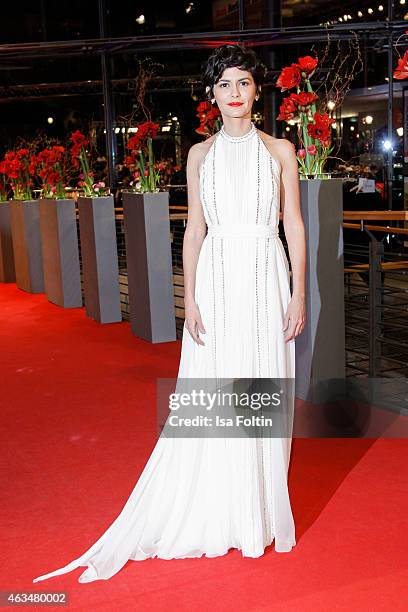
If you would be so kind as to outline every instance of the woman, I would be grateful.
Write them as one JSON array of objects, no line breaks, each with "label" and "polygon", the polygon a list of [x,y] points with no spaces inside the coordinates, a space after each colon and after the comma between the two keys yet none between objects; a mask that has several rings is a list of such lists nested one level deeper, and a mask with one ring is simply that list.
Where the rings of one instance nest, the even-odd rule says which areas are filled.
[{"label": "woman", "polygon": [[[223,127],[218,133],[190,149],[187,162],[188,200],[189,208],[183,248],[185,288],[185,321],[178,378],[178,390],[184,381],[232,379],[294,379],[294,338],[303,330],[305,319],[305,235],[300,211],[297,163],[293,145],[257,130],[251,120],[252,104],[259,97],[266,70],[253,52],[237,45],[226,45],[216,49],[208,60],[204,75],[207,94],[213,103],[217,103],[222,115]],[[89,550],[63,568],[37,578],[34,582],[70,571],[80,566],[88,566],[79,578],[79,583],[111,578],[127,561],[157,557],[165,559],[223,555],[231,548],[238,548],[246,557],[259,557],[273,540],[277,552],[288,552],[295,544],[295,533],[287,485],[291,438],[288,434],[281,437],[240,436],[232,437],[168,437],[161,435],[134,489],[120,514],[109,528]],[[288,262],[278,234],[279,203],[283,212],[283,222],[292,265],[293,291],[290,295]],[[293,408],[293,397],[289,397],[288,412]]]}]

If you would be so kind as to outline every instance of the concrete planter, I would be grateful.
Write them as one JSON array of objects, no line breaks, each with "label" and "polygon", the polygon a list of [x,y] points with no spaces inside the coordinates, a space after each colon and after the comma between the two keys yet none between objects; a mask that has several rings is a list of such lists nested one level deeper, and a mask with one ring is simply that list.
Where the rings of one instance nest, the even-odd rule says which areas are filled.
[{"label": "concrete planter", "polygon": [[10,205],[8,201],[0,202],[0,282],[15,282],[16,279],[15,270],[14,258],[11,229],[11,220]]},{"label": "concrete planter", "polygon": [[50,199],[40,199],[40,223],[45,291],[49,301],[64,308],[82,307],[79,254],[75,203],[73,199],[56,200]]},{"label": "concrete planter", "polygon": [[11,200],[10,203],[12,238],[16,277],[17,286],[21,289],[31,293],[41,293],[45,291],[44,283],[40,228],[39,200]]},{"label": "concrete planter", "polygon": [[176,340],[176,331],[173,286],[168,192],[162,192],[141,194],[129,192],[123,192],[124,221],[131,327],[132,333],[152,343],[168,342]]},{"label": "concrete planter", "polygon": [[100,323],[108,323],[122,321],[120,301],[119,274],[115,219],[114,203],[113,196],[103,196],[101,197],[78,197],[80,237],[86,314]]},{"label": "concrete planter", "polygon": [[345,379],[345,336],[344,291],[343,222],[343,196],[341,179],[300,180],[301,207],[305,228],[307,245],[306,250],[307,274],[306,295],[306,313],[307,321],[304,331],[296,339],[296,396],[311,401],[320,401],[319,392],[327,393],[327,381],[334,379]]}]

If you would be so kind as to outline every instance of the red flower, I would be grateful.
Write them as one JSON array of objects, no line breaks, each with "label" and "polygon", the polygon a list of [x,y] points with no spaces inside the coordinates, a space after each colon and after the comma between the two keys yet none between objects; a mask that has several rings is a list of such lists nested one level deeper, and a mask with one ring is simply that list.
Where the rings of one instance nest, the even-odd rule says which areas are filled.
[{"label": "red flower", "polygon": [[318,58],[314,58],[310,56],[305,56],[298,59],[298,64],[301,72],[304,73],[306,77],[310,77],[314,72],[317,66],[318,60]]},{"label": "red flower", "polygon": [[210,136],[211,134],[211,133],[207,125],[203,123],[199,125],[199,127],[195,129],[195,132],[200,135],[205,136]]},{"label": "red flower", "polygon": [[144,123],[139,125],[136,133],[128,140],[127,147],[130,150],[135,152],[141,149],[146,147],[148,137],[149,138],[156,138],[159,128],[159,124],[156,124],[150,121]]},{"label": "red flower", "polygon": [[298,94],[294,93],[290,94],[290,98],[294,103],[300,110],[304,109],[310,106],[314,101],[318,99],[318,96],[313,92],[302,92]]},{"label": "red flower", "polygon": [[393,73],[394,78],[398,80],[402,80],[408,78],[408,51],[406,51],[403,57],[398,59],[398,64],[394,71],[394,75]]},{"label": "red flower", "polygon": [[280,109],[280,113],[276,120],[283,120],[287,121],[292,119],[296,116],[297,112],[297,107],[291,95],[283,100],[282,106],[281,104]]},{"label": "red flower", "polygon": [[276,87],[280,87],[282,92],[288,89],[291,89],[300,85],[302,77],[299,65],[294,63],[290,67],[286,67],[282,70],[280,75],[277,80]]},{"label": "red flower", "polygon": [[78,130],[72,133],[70,138],[73,144],[70,149],[71,154],[73,159],[72,159],[74,167],[79,168],[79,163],[77,159],[81,152],[83,147],[86,147],[89,143],[89,139],[83,134]]},{"label": "red flower", "polygon": [[322,142],[326,142],[330,140],[330,124],[334,123],[334,119],[329,117],[327,113],[320,115],[318,112],[314,112],[314,124],[309,124],[307,127],[308,134],[313,138],[317,139]]},{"label": "red flower", "polygon": [[300,159],[304,159],[306,157],[306,153],[305,149],[299,149],[297,153],[297,154]]},{"label": "red flower", "polygon": [[213,105],[212,105],[210,101],[203,101],[201,102],[200,102],[196,110],[197,110],[197,115],[200,116],[200,114],[205,114],[209,112],[212,108]]},{"label": "red flower", "polygon": [[307,152],[311,155],[315,155],[317,153],[317,149],[315,145],[313,144],[314,145],[309,145],[307,148]]},{"label": "red flower", "polygon": [[221,115],[219,108],[214,106],[208,101],[204,101],[200,102],[197,108],[197,115],[200,121],[200,126],[195,129],[196,133],[206,136],[210,136],[213,132],[217,121]]}]

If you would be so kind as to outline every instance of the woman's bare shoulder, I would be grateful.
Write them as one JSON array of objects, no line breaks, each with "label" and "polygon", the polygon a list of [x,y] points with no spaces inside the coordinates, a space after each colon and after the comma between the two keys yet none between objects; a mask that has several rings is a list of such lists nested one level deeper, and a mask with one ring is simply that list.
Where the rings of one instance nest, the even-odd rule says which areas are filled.
[{"label": "woman's bare shoulder", "polygon": [[271,152],[274,151],[280,151],[283,155],[287,155],[289,152],[294,150],[295,148],[294,144],[286,138],[276,138],[265,132],[262,132],[262,130],[258,130],[261,137],[265,144]]},{"label": "woman's bare shoulder", "polygon": [[292,142],[285,138],[277,138],[266,133],[260,130],[258,130],[263,141],[265,145],[268,149],[273,157],[277,158],[281,165],[282,166],[287,158],[295,153],[295,147]]},{"label": "woman's bare shoulder", "polygon": [[192,145],[189,150],[189,156],[193,160],[199,165],[203,161],[206,154],[209,150],[213,142],[217,135],[218,134],[214,134],[206,139],[206,140]]}]

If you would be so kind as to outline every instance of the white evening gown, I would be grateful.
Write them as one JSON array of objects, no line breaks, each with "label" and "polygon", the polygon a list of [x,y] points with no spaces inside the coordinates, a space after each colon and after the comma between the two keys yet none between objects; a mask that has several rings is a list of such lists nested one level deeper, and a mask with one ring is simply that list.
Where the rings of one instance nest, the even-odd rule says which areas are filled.
[{"label": "white evening gown", "polygon": [[[202,338],[206,346],[196,345],[184,326],[178,378],[258,378],[269,377],[295,379],[295,340],[284,343],[283,320],[290,298],[289,267],[283,245],[278,235],[280,180],[280,164],[270,154],[253,123],[250,131],[242,137],[232,137],[222,128],[217,134],[200,168],[200,194],[208,230],[200,252],[196,274],[196,299],[206,331]],[[245,557],[259,557],[273,540],[276,552],[288,552],[295,544],[295,531],[287,484],[291,437],[279,438],[174,438],[160,436],[125,506],[106,532],[82,555],[64,567],[36,578],[33,582],[66,573],[80,566],[88,567],[78,578],[79,582],[109,579],[130,560],[143,560],[150,557],[165,559],[225,555],[230,548],[238,548]]]}]

